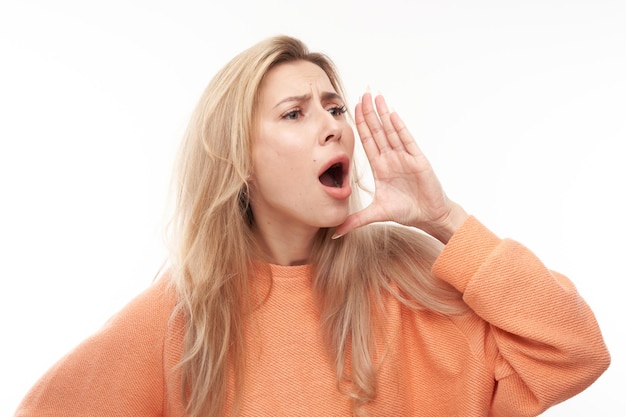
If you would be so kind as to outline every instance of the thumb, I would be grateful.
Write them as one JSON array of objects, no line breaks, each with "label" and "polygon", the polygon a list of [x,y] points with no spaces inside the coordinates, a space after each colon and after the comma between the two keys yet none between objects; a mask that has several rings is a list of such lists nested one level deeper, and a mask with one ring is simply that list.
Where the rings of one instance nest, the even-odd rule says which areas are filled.
[{"label": "thumb", "polygon": [[361,227],[373,222],[374,221],[372,217],[373,211],[368,208],[362,210],[352,214],[350,214],[342,224],[338,226],[335,232],[331,238],[336,239],[359,227]]}]

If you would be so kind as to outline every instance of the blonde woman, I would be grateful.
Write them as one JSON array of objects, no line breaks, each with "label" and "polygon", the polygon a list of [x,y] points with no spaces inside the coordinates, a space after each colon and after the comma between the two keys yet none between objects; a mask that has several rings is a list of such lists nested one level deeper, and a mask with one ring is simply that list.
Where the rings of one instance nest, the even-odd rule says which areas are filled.
[{"label": "blonde woman", "polygon": [[530,251],[515,241],[500,239],[446,196],[430,165],[398,115],[389,111],[383,98],[365,94],[355,108],[354,122],[374,175],[375,191],[371,205],[363,209],[359,206],[359,183],[353,159],[355,137],[338,74],[327,56],[309,52],[301,42],[288,36],[266,39],[235,57],[211,80],[192,117],[181,148],[176,186],[177,208],[173,224],[171,264],[158,280],[92,336],[61,360],[29,391],[15,416],[166,416],[170,417],[261,416],[533,416],[587,388],[609,366],[609,356],[593,314],[567,278],[546,268]]}]

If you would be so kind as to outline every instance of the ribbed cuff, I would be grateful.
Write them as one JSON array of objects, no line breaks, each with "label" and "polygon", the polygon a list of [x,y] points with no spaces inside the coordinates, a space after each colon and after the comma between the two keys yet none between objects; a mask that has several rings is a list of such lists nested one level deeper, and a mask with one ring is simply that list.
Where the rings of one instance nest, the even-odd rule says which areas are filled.
[{"label": "ribbed cuff", "polygon": [[438,277],[446,281],[463,293],[465,291],[467,284],[488,256],[502,240],[484,226],[475,217],[470,216],[461,226],[450,239],[433,265],[432,272]]}]

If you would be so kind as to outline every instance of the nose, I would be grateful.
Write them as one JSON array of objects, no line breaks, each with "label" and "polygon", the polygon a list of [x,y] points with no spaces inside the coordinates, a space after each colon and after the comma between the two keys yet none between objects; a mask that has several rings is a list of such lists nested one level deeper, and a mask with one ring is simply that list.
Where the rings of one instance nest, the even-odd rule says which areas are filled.
[{"label": "nose", "polygon": [[322,118],[320,137],[321,145],[333,141],[338,141],[341,139],[342,133],[343,128],[342,121],[335,117],[328,111],[324,109],[324,114]]}]

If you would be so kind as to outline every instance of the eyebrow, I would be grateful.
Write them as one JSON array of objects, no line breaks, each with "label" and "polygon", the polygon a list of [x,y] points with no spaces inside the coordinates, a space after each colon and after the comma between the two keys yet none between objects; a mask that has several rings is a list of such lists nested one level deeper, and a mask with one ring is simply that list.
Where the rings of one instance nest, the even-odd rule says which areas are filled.
[{"label": "eyebrow", "polygon": [[[303,95],[293,96],[287,97],[277,103],[274,107],[275,108],[279,106],[284,103],[291,102],[302,102],[307,101],[311,99],[311,94],[305,94]],[[343,101],[342,97],[338,94],[334,92],[325,92],[321,94],[321,99],[325,101],[334,100],[338,100]]]}]

